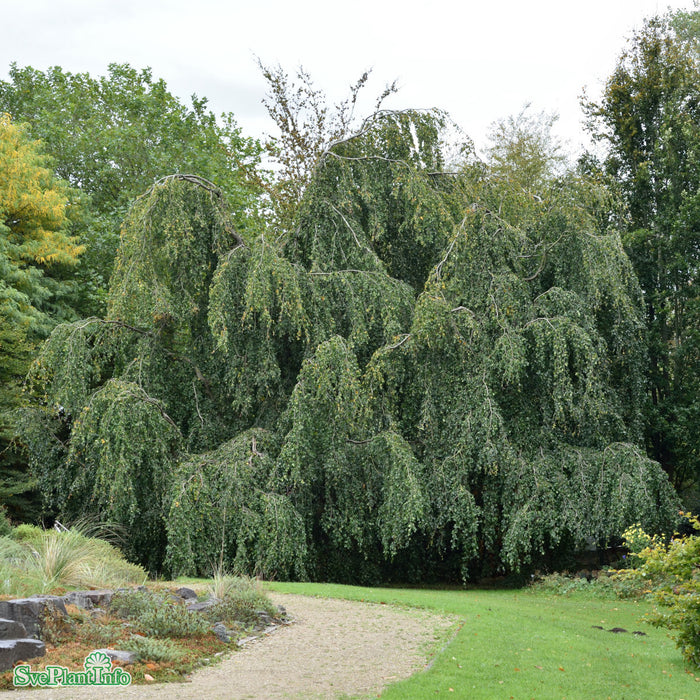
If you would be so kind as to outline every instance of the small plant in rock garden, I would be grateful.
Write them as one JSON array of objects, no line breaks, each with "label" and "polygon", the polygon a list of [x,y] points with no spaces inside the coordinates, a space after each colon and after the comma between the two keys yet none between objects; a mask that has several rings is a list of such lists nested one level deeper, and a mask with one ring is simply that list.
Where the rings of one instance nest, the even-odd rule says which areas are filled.
[{"label": "small plant in rock garden", "polygon": [[210,588],[211,594],[220,601],[204,612],[205,617],[213,622],[221,621],[232,626],[236,624],[246,626],[255,624],[258,620],[257,611],[264,611],[272,618],[279,614],[277,609],[259,588],[256,580],[243,577],[224,576],[218,579],[215,576],[214,583]]},{"label": "small plant in rock garden", "polygon": [[183,649],[174,641],[167,639],[161,639],[150,637],[145,637],[138,635],[133,635],[121,644],[121,648],[136,653],[139,661],[150,661],[158,663],[171,663],[182,659],[185,653]]},{"label": "small plant in rock garden", "polygon": [[135,619],[151,607],[158,604],[158,602],[162,600],[162,596],[146,590],[121,590],[115,592],[112,597],[109,605],[110,611],[113,615],[127,619]]},{"label": "small plant in rock garden", "polygon": [[146,634],[158,637],[180,637],[199,636],[209,632],[209,624],[202,616],[189,612],[184,604],[170,600],[162,594],[145,591],[119,592],[113,596],[109,609],[115,614],[134,621],[134,624]]},{"label": "small plant in rock garden", "polygon": [[140,567],[125,560],[121,552],[105,540],[92,536],[96,532],[102,532],[102,529],[79,523],[67,531],[45,530],[35,526],[24,524],[12,529],[8,537],[0,537],[0,584],[4,592],[22,595],[39,591],[45,593],[72,586],[79,587],[113,586],[141,582],[147,577],[147,573]]},{"label": "small plant in rock garden", "polygon": [[200,636],[206,634],[210,631],[210,625],[201,615],[189,612],[185,605],[165,601],[161,604],[156,606],[142,613],[136,620],[138,627],[146,634],[159,637],[185,637]]},{"label": "small plant in rock garden", "polygon": [[239,577],[228,574],[221,568],[217,568],[213,573],[212,580],[207,589],[209,596],[220,600],[227,596],[230,590],[235,589],[239,584]]}]

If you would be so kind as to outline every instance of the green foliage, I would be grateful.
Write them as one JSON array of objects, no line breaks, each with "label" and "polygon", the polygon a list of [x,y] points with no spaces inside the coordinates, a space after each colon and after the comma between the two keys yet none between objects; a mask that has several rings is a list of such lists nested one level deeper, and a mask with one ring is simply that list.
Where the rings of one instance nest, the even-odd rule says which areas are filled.
[{"label": "green foliage", "polygon": [[132,590],[125,589],[116,591],[110,601],[110,611],[113,615],[127,619],[134,620],[158,604],[164,601],[163,597],[143,588],[142,589]]},{"label": "green foliage", "polygon": [[184,604],[162,602],[149,606],[136,619],[138,626],[145,634],[160,637],[187,637],[203,635],[209,632],[209,625],[203,618],[188,611]]},{"label": "green foliage", "polygon": [[104,540],[89,536],[88,531],[76,526],[68,531],[45,530],[31,525],[21,525],[11,530],[10,537],[2,537],[0,547],[0,566],[3,570],[5,585],[2,592],[26,596],[40,591],[45,593],[68,587],[105,587],[118,586],[143,581],[147,575],[143,569],[126,561],[120,551]]},{"label": "green foliage", "polygon": [[93,513],[127,528],[130,556],[157,571],[163,566],[174,575],[205,574],[216,568],[279,578],[312,578],[359,582],[405,577],[420,580],[439,570],[452,579],[523,569],[551,551],[590,540],[607,542],[636,522],[656,531],[673,519],[678,503],[665,475],[641,450],[645,357],[640,287],[609,216],[610,200],[596,181],[565,166],[549,133],[552,120],[521,117],[497,128],[498,142],[486,163],[470,157],[448,175],[442,141],[446,120],[440,112],[407,112],[373,114],[358,130],[327,141],[321,128],[316,161],[306,163],[297,203],[259,232],[236,233],[222,192],[201,178],[180,175],[162,179],[137,201],[126,219],[110,291],[107,317],[58,327],[43,349],[29,378],[36,405],[23,422],[35,469],[49,505],[72,514]]},{"label": "green foliage", "polygon": [[28,369],[37,343],[44,338],[57,321],[75,317],[71,296],[74,291],[75,268],[84,249],[71,234],[72,213],[81,209],[75,193],[51,174],[39,143],[31,140],[26,128],[19,126],[0,110],[0,474],[0,501],[9,507],[14,517],[29,517],[35,513],[33,489],[35,485],[21,456],[21,446],[13,442],[16,435],[14,410],[23,404],[21,382]]},{"label": "green foliage", "polygon": [[212,622],[223,622],[228,626],[240,626],[247,627],[260,622],[256,611],[263,611],[272,617],[280,615],[277,608],[260,589],[259,585],[255,580],[241,577],[229,578],[226,589],[219,602],[202,612],[204,616]]},{"label": "green foliage", "polygon": [[169,639],[162,639],[132,635],[129,639],[119,645],[122,648],[136,653],[139,661],[148,661],[166,663],[174,662],[182,659],[185,653],[183,649],[175,642]]},{"label": "green foliage", "polygon": [[643,289],[650,360],[645,372],[649,379],[650,404],[646,428],[648,453],[662,464],[679,490],[692,484],[700,474],[700,454],[694,441],[687,438],[698,431],[700,415],[697,404],[699,368],[697,271],[698,267],[698,196],[700,181],[696,165],[700,146],[700,67],[693,33],[699,14],[697,10],[668,17],[651,19],[632,37],[607,83],[601,102],[585,104],[591,132],[609,148],[602,167],[604,175],[621,196],[630,214],[621,222],[624,245]]},{"label": "green foliage", "polygon": [[0,537],[7,537],[12,532],[12,527],[7,517],[6,512],[4,508],[0,506]]},{"label": "green foliage", "polygon": [[[626,542],[636,556],[634,563],[639,563],[637,567],[619,572],[618,577],[623,584],[643,586],[642,593],[651,593],[657,605],[651,620],[654,625],[668,628],[675,632],[676,642],[688,662],[700,667],[700,572],[698,565],[700,558],[700,535],[675,536],[667,543],[659,538],[648,536],[640,527],[626,533]],[[687,513],[682,513],[696,531],[700,531],[700,523],[697,517]]]},{"label": "green foliage", "polygon": [[618,592],[617,584],[609,576],[602,573],[595,579],[589,580],[582,576],[572,576],[559,573],[551,573],[535,581],[532,587],[545,592],[565,596],[584,596],[603,599],[616,599]]},{"label": "green foliage", "polygon": [[115,593],[110,603],[110,611],[114,614],[134,621],[139,630],[148,636],[163,637],[187,637],[205,635],[209,630],[209,625],[205,619],[199,615],[189,612],[183,603],[171,600],[163,594],[146,590],[140,591],[123,590]]},{"label": "green foliage", "polygon": [[169,92],[164,81],[154,79],[150,69],[137,70],[126,64],[110,64],[106,76],[93,77],[87,73],[72,74],[56,66],[43,71],[29,67],[9,66],[9,81],[0,81],[0,112],[9,112],[16,122],[26,122],[33,137],[42,139],[53,160],[55,172],[87,195],[86,208],[79,222],[81,241],[88,246],[81,272],[82,305],[86,315],[103,312],[107,284],[119,239],[120,223],[134,199],[160,178],[171,173],[196,173],[218,183],[234,206],[236,226],[245,226],[259,188],[255,171],[261,148],[255,141],[243,137],[231,114],[225,114],[219,119],[209,110],[206,99],[193,96],[190,105],[183,104]]},{"label": "green foliage", "polygon": [[243,433],[211,452],[193,456],[180,462],[173,476],[169,511],[166,516],[168,532],[167,565],[174,575],[206,574],[218,565],[232,565],[237,570],[259,572],[267,577],[304,577],[306,546],[302,521],[286,496],[276,492],[268,486],[268,478],[273,466],[273,456],[277,449],[276,440],[266,431],[255,429]]}]

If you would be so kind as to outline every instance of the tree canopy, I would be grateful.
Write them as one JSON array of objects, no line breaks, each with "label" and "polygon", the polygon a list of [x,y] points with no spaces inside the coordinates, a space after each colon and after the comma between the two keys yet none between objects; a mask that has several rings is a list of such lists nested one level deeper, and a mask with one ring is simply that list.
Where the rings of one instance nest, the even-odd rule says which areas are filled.
[{"label": "tree canopy", "polygon": [[150,69],[138,70],[126,64],[112,63],[105,76],[93,77],[87,73],[72,74],[57,66],[41,71],[11,64],[8,81],[0,81],[0,112],[8,112],[16,123],[25,123],[32,138],[41,140],[55,174],[86,195],[83,216],[75,232],[87,246],[80,274],[83,313],[103,313],[107,286],[118,244],[120,224],[133,200],[161,177],[174,173],[193,173],[214,181],[225,192],[237,227],[245,228],[260,189],[261,177],[257,169],[261,149],[256,141],[243,137],[231,113],[218,118],[209,110],[206,99],[193,96],[188,106],[170,93],[165,82],[154,78]]},{"label": "tree canopy", "polygon": [[693,32],[699,12],[652,19],[630,41],[608,81],[601,102],[586,104],[591,132],[608,147],[601,168],[626,205],[629,216],[622,224],[624,246],[633,264],[643,292],[648,334],[650,407],[647,416],[647,438],[650,455],[664,466],[678,488],[687,488],[700,478],[700,452],[694,437],[700,428],[700,405],[698,401],[700,370],[699,320],[700,302],[697,290],[698,255],[700,250],[699,216],[700,176],[697,165],[700,146],[700,64]]},{"label": "tree canopy", "polygon": [[14,435],[10,411],[20,404],[20,384],[27,372],[37,343],[45,338],[58,320],[68,320],[76,317],[69,301],[74,289],[74,270],[84,249],[71,234],[71,207],[76,209],[79,205],[75,192],[53,176],[37,143],[30,139],[25,129],[13,122],[8,115],[0,115],[0,463],[3,469],[0,491],[2,501],[10,505],[13,516],[17,498],[29,488],[30,484],[18,463],[9,443]]},{"label": "tree canopy", "polygon": [[35,470],[51,508],[74,515],[88,513],[123,524],[131,534],[131,557],[174,574],[208,573],[216,563],[269,576],[351,581],[422,580],[437,575],[455,578],[518,570],[559,549],[613,538],[635,521],[652,530],[670,524],[677,510],[675,494],[659,465],[646,457],[641,446],[644,351],[640,288],[617,232],[610,225],[605,191],[581,173],[551,166],[556,160],[543,139],[520,121],[503,124],[497,147],[485,163],[471,157],[447,173],[441,138],[446,118],[438,111],[377,111],[354,133],[345,133],[321,150],[290,216],[255,229],[238,230],[225,194],[202,178],[175,176],[160,180],[136,201],[125,221],[105,316],[58,326],[42,350],[29,376],[37,401],[23,422]]}]

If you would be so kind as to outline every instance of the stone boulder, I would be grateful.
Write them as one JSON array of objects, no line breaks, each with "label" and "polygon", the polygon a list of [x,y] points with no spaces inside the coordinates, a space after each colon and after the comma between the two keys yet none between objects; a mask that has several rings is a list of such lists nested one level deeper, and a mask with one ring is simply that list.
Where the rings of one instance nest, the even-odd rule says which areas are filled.
[{"label": "stone boulder", "polygon": [[44,643],[36,639],[22,638],[20,639],[8,639],[0,640],[0,671],[5,671],[12,668],[14,664],[20,661],[27,661],[45,655],[46,652]]},{"label": "stone boulder", "polygon": [[86,590],[82,591],[73,591],[62,597],[66,604],[73,604],[79,607],[90,610],[96,607],[101,607],[108,606],[111,600],[113,594],[113,590]]},{"label": "stone boulder", "polygon": [[33,596],[29,598],[0,601],[0,618],[17,621],[25,626],[27,634],[31,637],[39,637],[42,619],[45,615],[57,613],[63,615],[67,614],[63,598],[58,596]]},{"label": "stone boulder", "polygon": [[108,648],[106,649],[99,649],[95,651],[106,654],[112,661],[117,661],[126,664],[134,664],[138,659],[138,655],[134,652],[123,650],[119,650]]},{"label": "stone boulder", "polygon": [[175,595],[186,600],[197,600],[197,593],[193,590],[189,588],[185,587],[180,587],[175,591]]},{"label": "stone boulder", "polygon": [[20,622],[14,620],[0,619],[0,640],[7,640],[27,638],[27,632],[25,626]]},{"label": "stone boulder", "polygon": [[202,612],[207,610],[212,607],[221,602],[218,598],[213,597],[204,601],[191,603],[187,605],[187,610],[190,612]]}]

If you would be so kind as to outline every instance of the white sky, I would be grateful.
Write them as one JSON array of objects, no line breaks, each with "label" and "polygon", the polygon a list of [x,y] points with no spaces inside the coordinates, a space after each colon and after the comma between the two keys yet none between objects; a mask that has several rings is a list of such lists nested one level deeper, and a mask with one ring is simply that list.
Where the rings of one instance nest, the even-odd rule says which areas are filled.
[{"label": "white sky", "polygon": [[693,0],[431,0],[355,0],[346,4],[327,0],[103,0],[0,0],[4,27],[0,50],[0,79],[6,79],[10,62],[42,70],[55,64],[71,72],[105,73],[109,62],[126,62],[137,68],[151,66],[155,78],[164,78],[170,90],[187,102],[191,93],[208,99],[214,113],[233,112],[247,135],[258,136],[273,128],[261,103],[266,87],[255,62],[256,55],[267,65],[279,63],[291,73],[301,64],[330,96],[339,101],[365,69],[373,68],[367,95],[373,99],[396,78],[401,89],[386,107],[444,108],[475,142],[483,144],[491,122],[519,112],[527,102],[537,111],[557,112],[560,116],[557,132],[575,150],[583,141],[579,98],[585,86],[590,96],[597,96],[632,30],[640,27],[644,18],[667,9],[692,9]]}]

